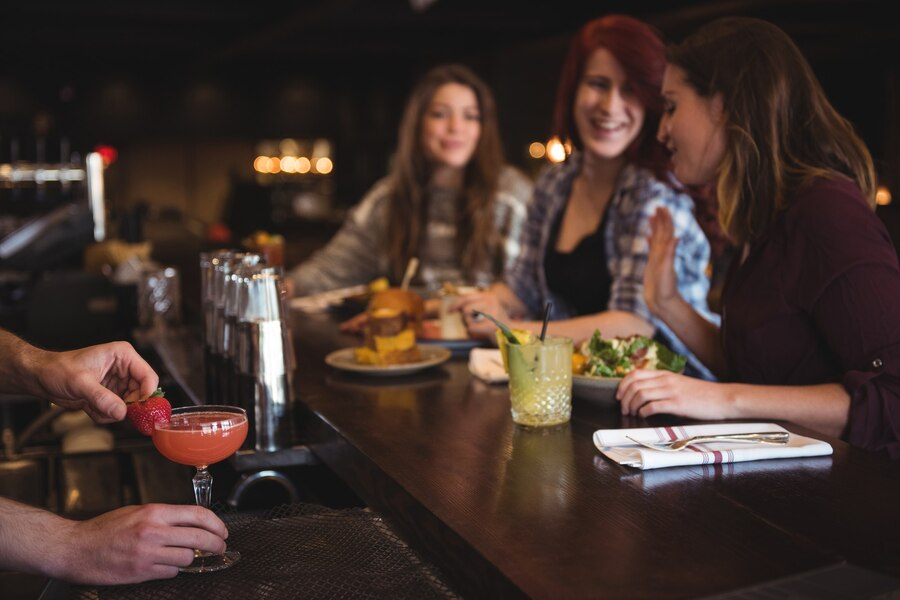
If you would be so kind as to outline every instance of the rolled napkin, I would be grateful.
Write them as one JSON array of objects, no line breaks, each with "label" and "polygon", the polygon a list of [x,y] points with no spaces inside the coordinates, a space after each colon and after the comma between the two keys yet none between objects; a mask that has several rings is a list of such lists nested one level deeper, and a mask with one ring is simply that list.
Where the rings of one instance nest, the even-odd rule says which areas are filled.
[{"label": "rolled napkin", "polygon": [[508,381],[508,376],[503,366],[502,357],[499,349],[479,348],[474,348],[470,351],[468,367],[471,373],[475,376],[488,383],[504,383]]},{"label": "rolled napkin", "polygon": [[717,424],[644,428],[596,430],[593,436],[594,445],[607,457],[620,464],[645,470],[673,466],[727,463],[780,458],[832,455],[833,449],[827,442],[791,433],[788,443],[775,445],[771,444],[725,441],[705,442],[690,446],[677,452],[650,449],[637,444],[628,437],[650,443],[667,442],[694,436],[736,433],[787,432],[783,427],[772,423],[723,423]]}]

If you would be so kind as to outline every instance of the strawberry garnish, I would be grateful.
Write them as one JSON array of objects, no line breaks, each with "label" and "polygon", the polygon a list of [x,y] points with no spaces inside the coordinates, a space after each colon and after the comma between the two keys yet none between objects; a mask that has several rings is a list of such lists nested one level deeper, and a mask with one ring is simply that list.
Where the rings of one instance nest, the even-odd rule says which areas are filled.
[{"label": "strawberry garnish", "polygon": [[138,431],[144,435],[152,435],[154,428],[156,422],[164,423],[168,422],[171,416],[171,406],[168,400],[164,397],[164,393],[160,387],[147,399],[136,401],[127,402],[127,416]]}]

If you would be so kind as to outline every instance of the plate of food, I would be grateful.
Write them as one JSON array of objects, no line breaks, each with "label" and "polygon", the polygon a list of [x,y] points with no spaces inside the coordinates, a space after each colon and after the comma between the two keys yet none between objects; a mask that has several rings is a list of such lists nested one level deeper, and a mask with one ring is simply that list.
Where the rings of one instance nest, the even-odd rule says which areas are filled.
[{"label": "plate of food", "polygon": [[647,369],[666,370],[678,373],[682,372],[686,364],[686,357],[675,353],[664,345],[645,336],[635,335],[610,339],[603,339],[598,329],[589,340],[585,341],[573,356],[573,397],[606,404],[614,404],[616,390],[623,377],[635,369]]},{"label": "plate of food", "polygon": [[487,346],[490,344],[485,340],[475,339],[468,336],[464,329],[462,333],[458,332],[455,334],[451,332],[447,338],[448,332],[446,327],[442,327],[442,323],[440,319],[428,319],[423,321],[417,338],[420,344],[442,346],[456,352],[463,351],[468,351],[474,348]]},{"label": "plate of food", "polygon": [[341,370],[378,376],[395,376],[411,374],[439,365],[447,361],[453,355],[449,349],[439,346],[422,346],[420,350],[421,358],[415,361],[402,363],[388,364],[375,364],[360,362],[357,357],[358,348],[346,348],[332,352],[325,357],[326,364]]},{"label": "plate of food", "polygon": [[391,288],[374,294],[367,307],[367,317],[364,327],[364,342],[361,346],[343,349],[331,353],[325,357],[326,364],[342,370],[381,376],[405,375],[423,370],[443,363],[452,356],[452,352],[443,346],[427,346],[418,344],[416,337],[424,307],[423,298],[414,292],[401,288]]}]

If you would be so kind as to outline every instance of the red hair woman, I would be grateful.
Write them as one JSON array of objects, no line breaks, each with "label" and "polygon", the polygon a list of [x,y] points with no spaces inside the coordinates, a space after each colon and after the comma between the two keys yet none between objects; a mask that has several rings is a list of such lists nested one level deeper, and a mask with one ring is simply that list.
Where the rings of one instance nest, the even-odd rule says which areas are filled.
[{"label": "red hair woman", "polygon": [[493,336],[493,326],[470,316],[473,310],[481,310],[511,323],[516,328],[540,331],[539,317],[546,302],[553,302],[554,334],[586,339],[598,328],[605,337],[636,335],[654,336],[679,353],[689,355],[688,372],[706,377],[712,376],[661,320],[651,314],[643,298],[643,274],[648,254],[649,219],[657,207],[665,207],[673,214],[680,243],[675,260],[680,293],[702,314],[715,321],[706,303],[710,283],[704,272],[710,257],[710,244],[694,217],[692,197],[679,191],[669,175],[665,149],[654,137],[663,111],[659,91],[665,65],[664,41],[649,25],[628,16],[610,15],[586,23],[576,35],[563,65],[554,115],[555,134],[572,145],[573,151],[565,162],[549,167],[538,179],[529,211],[522,254],[501,282],[485,293],[464,298],[457,306],[466,314],[470,335]]}]

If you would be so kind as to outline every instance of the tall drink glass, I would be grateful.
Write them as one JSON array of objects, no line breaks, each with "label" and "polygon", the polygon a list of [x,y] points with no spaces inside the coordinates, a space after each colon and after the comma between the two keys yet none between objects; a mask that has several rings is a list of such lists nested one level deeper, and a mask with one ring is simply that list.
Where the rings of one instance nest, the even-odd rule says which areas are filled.
[{"label": "tall drink glass", "polygon": [[542,341],[537,338],[525,344],[510,344],[506,347],[508,366],[512,417],[515,423],[525,426],[539,427],[563,424],[570,420],[572,392],[572,365],[573,341],[568,337],[548,336]]},{"label": "tall drink glass", "polygon": [[[195,498],[198,505],[209,508],[213,478],[208,470],[208,466],[223,460],[235,453],[241,446],[247,436],[248,424],[246,412],[238,407],[218,405],[205,405],[174,408],[168,423],[156,423],[152,438],[154,444],[160,453],[173,462],[193,466],[197,469],[193,482]],[[179,570],[194,573],[217,571],[231,566],[240,559],[240,552],[228,551],[221,555],[211,554],[197,550],[192,564]]]}]

